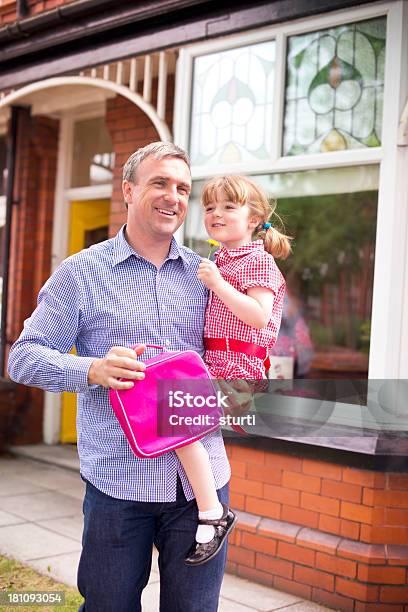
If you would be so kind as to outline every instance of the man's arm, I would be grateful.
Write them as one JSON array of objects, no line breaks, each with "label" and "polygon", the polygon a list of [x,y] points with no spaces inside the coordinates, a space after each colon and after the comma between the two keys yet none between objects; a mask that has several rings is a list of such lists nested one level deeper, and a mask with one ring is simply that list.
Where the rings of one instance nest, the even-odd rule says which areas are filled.
[{"label": "man's arm", "polygon": [[144,365],[137,360],[136,352],[131,349],[123,347],[115,347],[102,359],[98,359],[93,356],[81,356],[70,354],[82,325],[81,292],[69,262],[63,262],[46,283],[39,294],[37,307],[29,319],[25,320],[23,332],[10,350],[8,365],[8,371],[12,380],[26,385],[35,386],[53,392],[69,391],[74,392],[85,392],[91,384],[99,384],[106,387],[121,388],[129,388],[133,383],[120,383],[116,377],[122,376],[131,379],[143,378]]},{"label": "man's arm", "polygon": [[264,287],[253,287],[248,289],[246,294],[241,293],[223,279],[215,263],[209,260],[204,259],[201,263],[198,270],[198,278],[222,300],[232,313],[245,323],[255,328],[260,329],[266,326],[270,320],[273,305],[274,295],[273,291]]}]

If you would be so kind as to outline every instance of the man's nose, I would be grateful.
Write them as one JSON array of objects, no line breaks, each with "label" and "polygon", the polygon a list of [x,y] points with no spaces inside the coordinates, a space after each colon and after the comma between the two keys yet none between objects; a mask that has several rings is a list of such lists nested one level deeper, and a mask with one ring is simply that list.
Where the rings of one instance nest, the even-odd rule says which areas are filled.
[{"label": "man's nose", "polygon": [[172,188],[173,187],[169,187],[166,192],[165,196],[166,201],[172,204],[177,204],[179,201],[179,196],[176,187]]}]

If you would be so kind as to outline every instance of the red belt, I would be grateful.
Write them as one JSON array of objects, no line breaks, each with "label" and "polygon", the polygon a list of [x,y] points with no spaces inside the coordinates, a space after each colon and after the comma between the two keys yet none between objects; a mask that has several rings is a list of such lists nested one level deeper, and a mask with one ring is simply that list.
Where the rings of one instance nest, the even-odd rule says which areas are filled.
[{"label": "red belt", "polygon": [[233,339],[223,338],[204,338],[204,345],[206,350],[216,350],[237,352],[252,356],[255,356],[263,360],[265,360],[267,356],[267,349],[252,343]]}]

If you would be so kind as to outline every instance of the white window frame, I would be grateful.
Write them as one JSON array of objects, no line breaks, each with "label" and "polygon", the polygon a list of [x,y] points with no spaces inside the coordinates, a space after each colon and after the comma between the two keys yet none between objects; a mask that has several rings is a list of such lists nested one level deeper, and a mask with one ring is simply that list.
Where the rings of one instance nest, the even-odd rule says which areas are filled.
[{"label": "white window frame", "polygon": [[[177,65],[174,120],[175,143],[188,150],[192,91],[192,74],[194,58],[200,55],[272,39],[276,40],[276,58],[273,135],[273,155],[266,162],[225,166],[192,167],[192,179],[197,180],[227,172],[263,173],[284,172],[373,164],[380,166],[376,245],[369,366],[369,379],[391,379],[408,378],[408,320],[403,315],[408,312],[408,146],[398,146],[398,126],[408,94],[408,3],[402,0],[381,2],[280,24],[250,32],[196,44],[181,49]],[[281,156],[281,150],[285,90],[284,86],[286,47],[287,37],[382,16],[387,18],[384,85],[384,101],[381,143],[380,147],[296,156]]]}]

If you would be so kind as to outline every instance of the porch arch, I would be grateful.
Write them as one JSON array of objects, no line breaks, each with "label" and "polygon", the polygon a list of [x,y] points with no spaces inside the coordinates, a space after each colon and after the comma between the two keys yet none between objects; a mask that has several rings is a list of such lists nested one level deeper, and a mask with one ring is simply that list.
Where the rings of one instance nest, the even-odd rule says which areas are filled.
[{"label": "porch arch", "polygon": [[65,77],[55,77],[36,82],[25,86],[4,96],[0,101],[0,109],[7,107],[29,95],[46,89],[51,88],[70,85],[75,86],[88,86],[110,91],[125,97],[142,110],[149,118],[156,129],[161,140],[166,141],[173,141],[173,136],[167,124],[159,115],[155,107],[136,92],[132,91],[124,85],[107,80],[95,77],[77,76],[69,76]]}]

